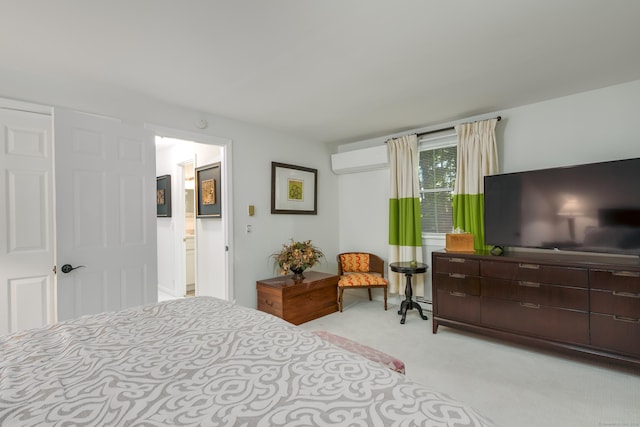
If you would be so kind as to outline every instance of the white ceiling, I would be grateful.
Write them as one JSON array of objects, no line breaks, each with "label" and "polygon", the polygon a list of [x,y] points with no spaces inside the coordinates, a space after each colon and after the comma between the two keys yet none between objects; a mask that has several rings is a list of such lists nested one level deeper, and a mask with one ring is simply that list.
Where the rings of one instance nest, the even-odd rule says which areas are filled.
[{"label": "white ceiling", "polygon": [[268,127],[324,142],[349,142],[465,118],[615,84],[640,79],[640,1],[632,0],[273,0],[0,0],[0,66],[21,72],[44,72],[51,76],[92,81],[141,93],[173,104]]}]

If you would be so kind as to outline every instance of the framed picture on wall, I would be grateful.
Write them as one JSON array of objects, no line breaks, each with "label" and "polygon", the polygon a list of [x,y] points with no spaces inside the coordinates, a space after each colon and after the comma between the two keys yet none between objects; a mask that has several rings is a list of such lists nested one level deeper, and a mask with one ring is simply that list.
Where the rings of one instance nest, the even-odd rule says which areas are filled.
[{"label": "framed picture on wall", "polygon": [[221,162],[215,163],[195,168],[196,190],[196,217],[201,218],[221,218],[221,205],[222,201],[221,194]]},{"label": "framed picture on wall", "polygon": [[271,175],[271,214],[309,214],[313,215],[317,214],[317,169],[310,168],[274,162],[272,162]]},{"label": "framed picture on wall", "polygon": [[164,175],[157,177],[157,191],[156,195],[157,205],[157,217],[172,217],[171,200],[171,175]]}]

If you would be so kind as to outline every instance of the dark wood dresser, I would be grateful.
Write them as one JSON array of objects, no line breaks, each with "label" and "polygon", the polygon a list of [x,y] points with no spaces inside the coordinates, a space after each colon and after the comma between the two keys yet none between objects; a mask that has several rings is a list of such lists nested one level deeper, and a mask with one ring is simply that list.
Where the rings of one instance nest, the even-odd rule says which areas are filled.
[{"label": "dark wood dresser", "polygon": [[634,260],[594,256],[550,254],[509,254],[497,257],[483,252],[472,254],[433,252],[432,258],[433,274],[433,333],[436,333],[439,325],[461,328],[521,343],[533,344],[554,349],[587,354],[594,357],[610,359],[640,367],[640,265]]},{"label": "dark wood dresser", "polygon": [[304,273],[305,278],[302,282],[294,283],[291,275],[283,276],[257,281],[257,306],[258,310],[272,314],[296,325],[315,319],[334,312],[338,312],[337,293],[337,284],[340,277],[336,275],[312,271],[308,271]]}]

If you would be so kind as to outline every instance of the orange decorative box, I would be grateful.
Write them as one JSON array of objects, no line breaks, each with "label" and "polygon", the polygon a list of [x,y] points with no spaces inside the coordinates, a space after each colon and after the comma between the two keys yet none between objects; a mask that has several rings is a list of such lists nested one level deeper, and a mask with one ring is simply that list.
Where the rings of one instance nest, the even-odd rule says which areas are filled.
[{"label": "orange decorative box", "polygon": [[474,252],[474,239],[473,234],[469,233],[456,233],[452,234],[446,234],[446,252]]}]

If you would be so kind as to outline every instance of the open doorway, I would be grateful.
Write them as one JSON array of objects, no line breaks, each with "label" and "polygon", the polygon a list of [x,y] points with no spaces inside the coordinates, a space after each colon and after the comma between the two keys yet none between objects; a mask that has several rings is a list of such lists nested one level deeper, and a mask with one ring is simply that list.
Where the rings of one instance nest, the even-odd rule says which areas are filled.
[{"label": "open doorway", "polygon": [[[156,172],[158,176],[170,175],[172,200],[172,215],[168,217],[157,217],[158,267],[158,294],[159,300],[178,298],[194,295],[199,296],[211,296],[231,300],[232,295],[229,245],[229,230],[231,226],[230,172],[227,166],[230,160],[230,147],[211,143],[201,143],[174,137],[156,137]],[[215,218],[197,215],[197,180],[196,173],[197,169],[220,162],[222,166],[222,215]]]}]

